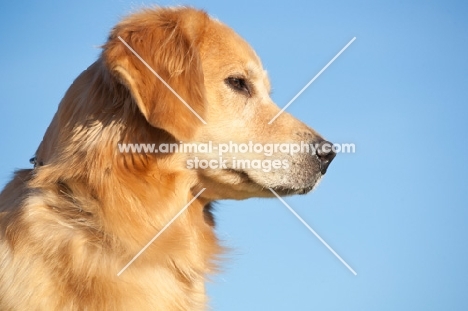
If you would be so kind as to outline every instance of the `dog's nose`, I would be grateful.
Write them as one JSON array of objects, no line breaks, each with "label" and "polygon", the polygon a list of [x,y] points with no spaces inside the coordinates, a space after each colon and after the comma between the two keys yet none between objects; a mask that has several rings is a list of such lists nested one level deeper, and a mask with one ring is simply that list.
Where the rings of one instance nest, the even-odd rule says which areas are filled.
[{"label": "dog's nose", "polygon": [[331,142],[327,141],[323,141],[319,143],[319,144],[316,151],[316,154],[320,161],[320,169],[322,174],[325,174],[330,164],[336,155],[336,154],[333,149],[333,145]]}]

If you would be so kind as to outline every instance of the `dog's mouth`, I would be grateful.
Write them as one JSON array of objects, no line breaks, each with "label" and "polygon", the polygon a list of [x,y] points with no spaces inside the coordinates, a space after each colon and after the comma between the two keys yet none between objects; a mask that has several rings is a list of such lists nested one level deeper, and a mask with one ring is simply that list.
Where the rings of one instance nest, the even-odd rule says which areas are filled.
[{"label": "dog's mouth", "polygon": [[308,193],[314,189],[316,184],[314,185],[303,188],[297,189],[286,188],[282,187],[278,187],[272,188],[277,194],[283,196],[294,195],[298,194],[299,195],[303,195]]},{"label": "dog's mouth", "polygon": [[275,195],[284,196],[307,194],[315,188],[325,173],[326,170],[317,156],[306,155],[298,158],[289,158],[289,166],[275,169],[267,169],[248,167],[230,167],[219,169],[202,169],[198,170],[198,174],[200,185],[206,187],[208,191],[203,195],[207,198],[216,199],[244,199],[254,197],[274,197]]},{"label": "dog's mouth", "polygon": [[273,190],[277,194],[283,196],[295,195],[297,194],[301,195],[306,194],[313,190],[320,180],[323,175],[322,173],[318,172],[313,179],[306,185],[302,184],[297,186],[293,185],[283,186],[285,185],[264,185],[261,181],[257,181],[249,175],[249,173],[243,170],[231,169],[227,169],[228,172],[235,174],[241,178],[243,184],[255,186],[259,186],[266,190]]}]

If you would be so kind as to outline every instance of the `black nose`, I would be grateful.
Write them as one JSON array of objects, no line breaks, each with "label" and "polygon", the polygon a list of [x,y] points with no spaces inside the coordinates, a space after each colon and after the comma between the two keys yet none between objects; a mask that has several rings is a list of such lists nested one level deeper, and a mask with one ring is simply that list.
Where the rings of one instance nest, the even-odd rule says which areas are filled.
[{"label": "black nose", "polygon": [[318,144],[316,151],[316,154],[320,161],[320,169],[322,174],[325,174],[330,164],[334,158],[335,158],[336,154],[333,150],[333,144],[327,141],[323,141]]}]

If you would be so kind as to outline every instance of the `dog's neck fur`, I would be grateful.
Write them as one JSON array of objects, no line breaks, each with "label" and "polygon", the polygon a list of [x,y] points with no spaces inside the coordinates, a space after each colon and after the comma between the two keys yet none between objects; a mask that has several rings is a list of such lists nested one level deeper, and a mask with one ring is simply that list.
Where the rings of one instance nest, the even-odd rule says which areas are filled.
[{"label": "dog's neck fur", "polygon": [[[163,271],[169,266],[174,270],[174,265],[179,274],[173,282],[180,285],[179,290],[185,290],[188,301],[197,300],[202,304],[204,275],[215,270],[214,260],[220,250],[210,222],[203,208],[210,203],[198,198],[122,275],[121,280],[113,278],[121,268],[193,198],[193,193],[197,188],[196,174],[182,169],[183,161],[174,154],[155,154],[119,153],[118,143],[154,143],[176,141],[171,135],[148,124],[136,106],[128,91],[102,66],[102,61],[98,60],[79,76],[67,92],[37,152],[37,161],[44,164],[34,169],[31,185],[43,193],[52,192],[61,194],[44,198],[60,198],[61,202],[44,202],[48,207],[67,206],[66,210],[58,211],[57,216],[73,229],[70,233],[76,235],[70,239],[78,239],[82,233],[92,240],[94,235],[105,241],[107,245],[84,245],[72,251],[87,253],[83,267],[99,269],[115,282],[125,282],[125,273],[144,274],[151,269]],[[99,266],[99,262],[112,263],[107,267]],[[108,159],[109,163],[97,163],[98,159]],[[190,297],[190,293],[198,293],[199,298]],[[103,260],[102,255],[114,257]],[[179,165],[181,170],[173,169]]]}]

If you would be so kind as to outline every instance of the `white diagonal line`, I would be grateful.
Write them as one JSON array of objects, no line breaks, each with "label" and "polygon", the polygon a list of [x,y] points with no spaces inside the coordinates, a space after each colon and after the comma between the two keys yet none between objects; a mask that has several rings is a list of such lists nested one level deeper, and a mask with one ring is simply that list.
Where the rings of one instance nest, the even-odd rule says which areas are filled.
[{"label": "white diagonal line", "polygon": [[137,258],[155,241],[172,223],[188,208],[193,201],[197,199],[206,188],[203,188],[200,192],[185,205],[168,223],[144,246],[133,258],[116,276],[120,276]]},{"label": "white diagonal line", "polygon": [[277,118],[306,90],[323,72],[341,55],[353,42],[356,38],[355,36],[351,41],[347,43],[345,47],[344,47],[337,53],[333,59],[328,62],[309,82],[288,102],[276,116],[271,119],[267,124],[271,124]]},{"label": "white diagonal line", "polygon": [[141,61],[165,86],[187,107],[203,124],[207,124],[204,120],[180,95],[167,83],[162,78],[156,71],[152,69],[146,61],[129,45],[119,36],[118,35],[119,40]]},{"label": "white diagonal line", "polygon": [[316,232],[295,212],[276,192],[273,189],[269,188],[270,191],[288,208],[302,223],[308,229],[338,258],[356,277],[357,273],[336,253]]}]

